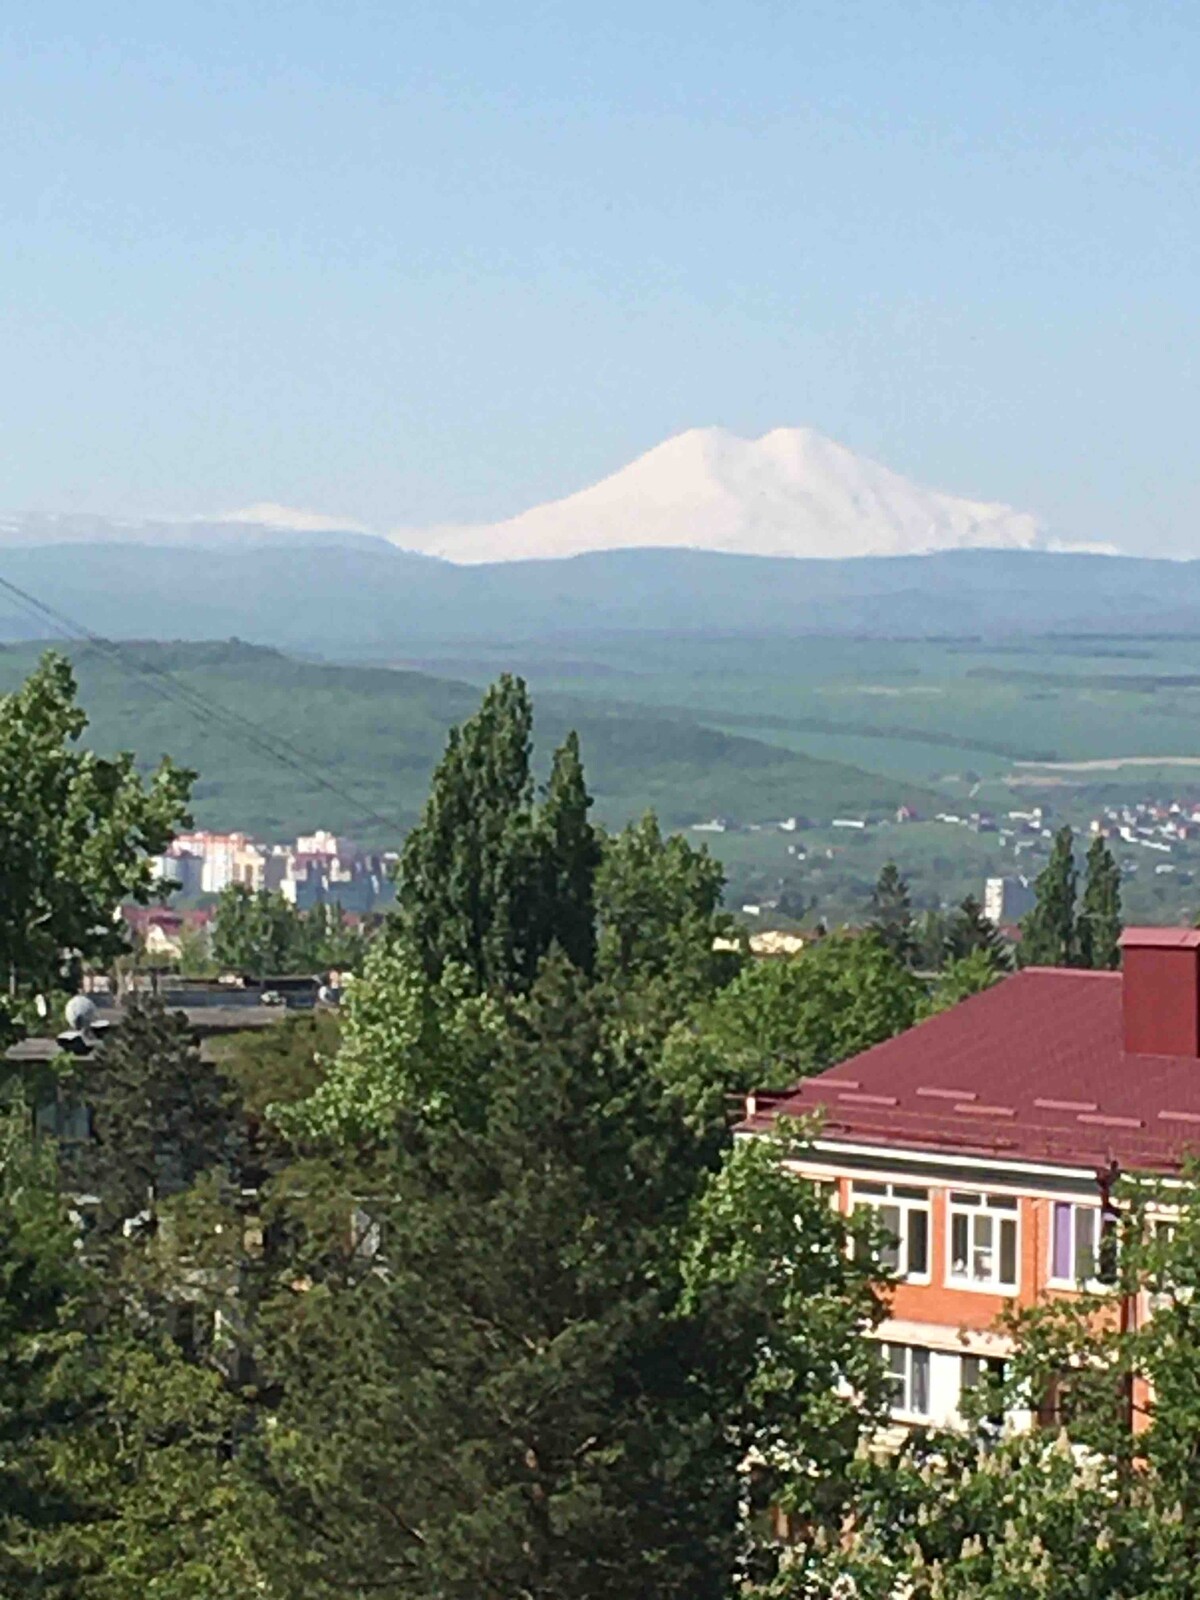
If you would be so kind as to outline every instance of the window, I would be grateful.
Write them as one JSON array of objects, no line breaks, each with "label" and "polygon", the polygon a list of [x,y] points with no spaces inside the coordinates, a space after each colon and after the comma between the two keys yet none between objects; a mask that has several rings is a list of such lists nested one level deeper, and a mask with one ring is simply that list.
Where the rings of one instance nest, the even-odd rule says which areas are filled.
[{"label": "window", "polygon": [[1073,1286],[1092,1282],[1096,1279],[1100,1213],[1098,1207],[1067,1202],[1053,1202],[1050,1276],[1052,1281]]},{"label": "window", "polygon": [[890,1408],[894,1416],[909,1417],[927,1417],[930,1413],[930,1352],[926,1349],[901,1344],[888,1344],[883,1346],[884,1362],[890,1393]]},{"label": "window", "polygon": [[950,1262],[948,1278],[953,1283],[998,1291],[1017,1289],[1017,1199],[1011,1196],[951,1191],[949,1199]]},{"label": "window", "polygon": [[[1003,1360],[975,1355],[963,1355],[960,1359],[960,1388],[959,1411],[963,1414],[969,1395],[1002,1383],[1005,1375],[1005,1364]],[[983,1419],[993,1425],[1000,1425],[1003,1420],[1002,1414],[992,1410]]]},{"label": "window", "polygon": [[852,1188],[852,1207],[873,1206],[888,1236],[880,1256],[888,1269],[899,1278],[927,1278],[929,1273],[929,1192],[925,1189],[894,1184],[856,1181]]}]

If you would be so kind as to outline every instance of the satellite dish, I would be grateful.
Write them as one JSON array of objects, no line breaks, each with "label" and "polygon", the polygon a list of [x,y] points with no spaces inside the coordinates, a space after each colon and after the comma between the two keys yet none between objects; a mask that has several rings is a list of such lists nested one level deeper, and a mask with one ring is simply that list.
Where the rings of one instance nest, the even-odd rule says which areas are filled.
[{"label": "satellite dish", "polygon": [[65,1008],[65,1019],[69,1029],[81,1032],[89,1031],[96,1019],[96,1005],[87,995],[77,994],[68,1001]]}]

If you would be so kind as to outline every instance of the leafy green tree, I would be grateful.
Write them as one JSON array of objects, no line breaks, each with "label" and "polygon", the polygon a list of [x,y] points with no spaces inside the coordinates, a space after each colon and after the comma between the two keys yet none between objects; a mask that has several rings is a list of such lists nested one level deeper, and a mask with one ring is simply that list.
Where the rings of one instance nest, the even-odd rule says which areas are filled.
[{"label": "leafy green tree", "polygon": [[1065,825],[1055,836],[1049,862],[1035,881],[1036,903],[1021,924],[1022,935],[1018,952],[1021,965],[1072,966],[1077,956],[1077,933],[1075,919],[1077,873],[1074,858],[1072,829]]},{"label": "leafy green tree", "polygon": [[1195,1587],[1177,1509],[1160,1503],[1149,1483],[1130,1485],[1104,1460],[1082,1458],[1064,1435],[1034,1431],[981,1450],[972,1438],[943,1433],[934,1446],[909,1446],[900,1457],[863,1470],[838,1538],[800,1536],[772,1581],[743,1590],[751,1600],[809,1600],[842,1595],[867,1600],[1014,1600],[1028,1596],[1044,1600],[1183,1600]]},{"label": "leafy green tree", "polygon": [[680,835],[664,836],[653,812],[608,840],[595,886],[599,924],[597,971],[607,980],[632,986],[656,979],[690,998],[711,992],[729,972],[729,961],[713,948],[715,939],[729,933],[731,923],[719,910],[724,880],[722,868],[704,848],[695,849]]},{"label": "leafy green tree", "polygon": [[865,1438],[884,1420],[886,1399],[878,1345],[866,1337],[886,1313],[876,1223],[862,1211],[847,1219],[831,1207],[826,1190],[798,1179],[784,1167],[784,1159],[808,1138],[808,1130],[794,1125],[768,1137],[734,1144],[694,1204],[683,1248],[686,1310],[703,1312],[721,1346],[724,1426],[737,1440],[742,1462],[755,1464],[744,1482],[754,1569],[760,1578],[778,1568],[784,1553],[776,1539],[761,1536],[766,1512],[782,1510],[804,1526],[837,1528],[851,1495],[856,1462]]},{"label": "leafy green tree", "polygon": [[928,1001],[922,1009],[930,1015],[949,1009],[960,1002],[993,986],[1004,974],[985,947],[979,946],[962,956],[949,960],[932,985]]},{"label": "leafy green tree", "polygon": [[486,1094],[486,1058],[496,1036],[498,1011],[492,998],[476,995],[470,976],[463,968],[447,966],[435,982],[403,938],[384,934],[370,945],[361,976],[350,980],[343,997],[340,1046],[311,1095],[269,1108],[269,1115],[290,1138],[312,1143],[388,1142],[403,1115],[431,1118],[469,1116],[472,1107],[480,1107]]},{"label": "leafy green tree", "polygon": [[212,955],[221,969],[258,977],[290,973],[304,963],[305,930],[302,918],[293,905],[279,891],[255,890],[244,884],[230,884],[220,894],[212,927]]},{"label": "leafy green tree", "polygon": [[904,965],[912,965],[916,949],[909,887],[893,861],[888,861],[882,869],[872,895],[872,914],[869,926],[892,955]]},{"label": "leafy green tree", "polygon": [[979,901],[972,895],[967,895],[960,904],[950,922],[945,939],[944,957],[947,962],[956,962],[981,950],[995,971],[1008,971],[1011,966],[1011,957],[1007,946],[997,927],[984,913]]},{"label": "leafy green tree", "polygon": [[106,759],[78,745],[87,727],[86,715],[76,702],[76,683],[68,661],[49,652],[18,691],[0,698],[0,1041],[11,1041],[23,1031],[33,995],[73,988],[80,961],[109,961],[127,948],[115,916],[122,901],[150,902],[155,890],[149,858],[164,849],[176,830],[188,822],[187,803],[193,775],[164,760],[144,782],[130,753]]},{"label": "leafy green tree", "polygon": [[1079,963],[1086,968],[1112,970],[1120,965],[1119,941],[1122,929],[1120,870],[1102,834],[1096,834],[1087,852],[1085,884],[1077,920]]},{"label": "leafy green tree", "polygon": [[[912,1027],[923,993],[920,983],[873,933],[861,934],[834,934],[807,949],[784,969],[787,975],[775,980],[791,989],[792,1004],[792,1060],[804,1061],[807,1071],[822,1070]],[[776,1027],[782,1025],[782,1008],[775,1007]]]},{"label": "leafy green tree", "polygon": [[780,1089],[907,1029],[917,1020],[926,999],[921,982],[890,953],[874,933],[861,935],[837,934],[810,945],[797,957],[748,963],[733,980],[678,1021],[665,1038],[659,1068],[671,1090],[686,1107],[690,1125],[722,1143],[729,1098],[754,1088]]},{"label": "leafy green tree", "polygon": [[211,941],[207,930],[186,924],[181,930],[179,938],[180,953],[178,961],[179,972],[184,976],[195,977],[216,976],[218,968],[212,953]]}]

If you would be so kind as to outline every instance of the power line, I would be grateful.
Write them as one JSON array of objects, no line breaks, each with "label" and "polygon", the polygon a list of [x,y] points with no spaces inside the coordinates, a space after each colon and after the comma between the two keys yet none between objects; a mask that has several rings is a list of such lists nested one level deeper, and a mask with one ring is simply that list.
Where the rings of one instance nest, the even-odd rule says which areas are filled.
[{"label": "power line", "polygon": [[[242,714],[213,701],[176,679],[167,669],[129,653],[129,647],[101,636],[0,575],[0,587],[11,595],[40,623],[44,618],[67,635],[83,641],[112,658],[122,670],[137,672],[150,690],[169,703],[186,710],[202,722],[241,741],[299,774],[307,781],[358,808],[364,800],[321,772],[333,773],[333,768]],[[395,819],[370,810],[356,820],[379,823],[403,833],[403,825]]]}]

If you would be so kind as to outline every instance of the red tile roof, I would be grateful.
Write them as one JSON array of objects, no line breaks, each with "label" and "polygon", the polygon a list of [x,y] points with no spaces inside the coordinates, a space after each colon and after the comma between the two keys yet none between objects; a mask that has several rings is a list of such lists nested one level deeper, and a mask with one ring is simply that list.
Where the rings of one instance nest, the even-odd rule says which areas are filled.
[{"label": "red tile roof", "polygon": [[1122,981],[1120,973],[1029,968],[902,1034],[805,1081],[788,1093],[756,1096],[756,1109],[741,1126],[746,1132],[767,1128],[778,1115],[799,1116],[824,1111],[824,1137],[851,1142],[1092,1168],[1116,1159],[1125,1170],[1175,1172],[1188,1150],[1200,1153],[1200,1059],[1192,1056],[1128,1055],[1123,1048]]}]

